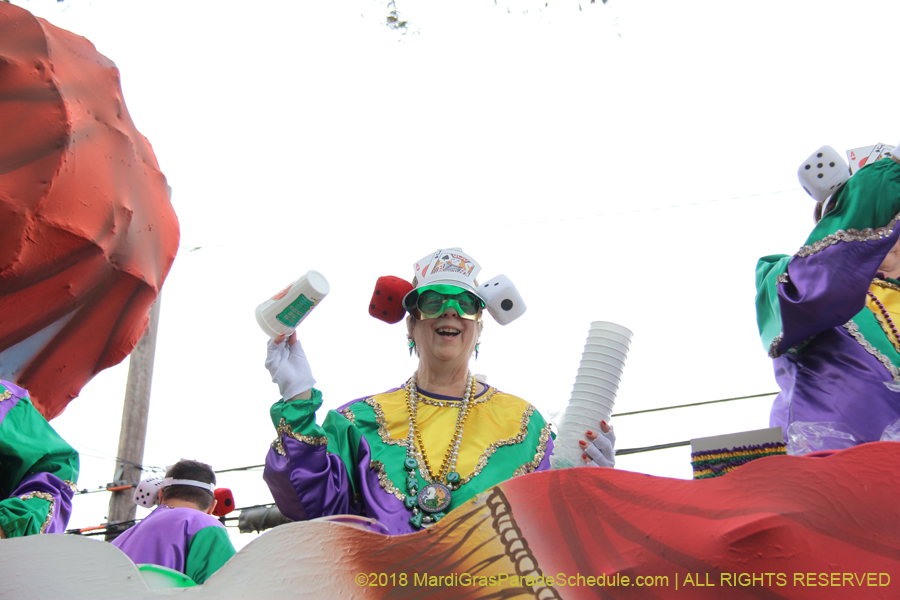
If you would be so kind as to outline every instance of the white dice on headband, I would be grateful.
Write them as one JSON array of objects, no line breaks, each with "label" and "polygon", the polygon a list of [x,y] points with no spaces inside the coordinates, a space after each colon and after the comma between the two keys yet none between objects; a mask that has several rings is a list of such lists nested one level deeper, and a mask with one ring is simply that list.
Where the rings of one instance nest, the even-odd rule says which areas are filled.
[{"label": "white dice on headband", "polygon": [[831,147],[826,145],[821,147],[806,159],[798,168],[798,178],[805,191],[817,201],[824,202],[844,184],[850,179],[851,175],[849,167],[842,157]]},{"label": "white dice on headband", "polygon": [[508,277],[501,274],[478,286],[478,294],[484,299],[488,311],[495,320],[502,325],[506,325],[521,316],[527,308],[522,298],[514,285]]},{"label": "white dice on headband", "polygon": [[159,495],[158,493],[161,488],[163,483],[163,479],[158,477],[153,477],[142,480],[137,485],[133,494],[133,502],[137,505],[149,508],[157,504]]},{"label": "white dice on headband", "polygon": [[185,485],[202,488],[213,494],[215,493],[215,484],[193,480],[153,477],[141,481],[136,487],[133,496],[133,501],[137,505],[149,508],[157,504],[160,490],[173,485]]}]

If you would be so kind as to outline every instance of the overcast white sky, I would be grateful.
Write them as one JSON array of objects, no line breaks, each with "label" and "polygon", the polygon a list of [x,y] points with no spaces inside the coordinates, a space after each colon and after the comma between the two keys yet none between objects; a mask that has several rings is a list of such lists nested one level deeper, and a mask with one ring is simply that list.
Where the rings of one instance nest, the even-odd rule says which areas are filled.
[{"label": "overcast white sky", "polygon": [[[482,281],[503,272],[516,283],[529,308],[525,316],[505,328],[488,318],[475,371],[487,374],[490,383],[533,402],[546,416],[562,410],[568,399],[590,322],[606,319],[635,332],[615,410],[622,412],[776,391],[771,366],[755,331],[754,268],[758,256],[796,252],[812,227],[812,200],[798,187],[796,166],[821,144],[841,151],[878,142],[898,143],[898,128],[889,111],[898,91],[891,61],[900,9],[896,2],[610,0],[610,4],[549,0],[549,8],[524,14],[512,0],[396,1],[411,30],[405,37],[384,27],[385,3],[374,0],[332,2],[16,1],[19,5],[92,41],[121,71],[124,95],[135,125],[150,141],[171,187],[182,230],[181,249],[164,288],[144,464],[163,467],[185,456],[206,461],[221,469],[260,464],[274,435],[267,413],[279,394],[263,366],[265,336],[254,321],[254,307],[310,268],[324,273],[333,291],[299,330],[329,408],[401,384],[416,368],[406,351],[404,328],[373,320],[365,311],[375,280],[383,274],[411,278],[412,262],[439,247],[460,246],[482,264]],[[96,378],[52,425],[83,454],[80,487],[97,488],[112,479],[128,361]],[[767,427],[770,398],[614,419],[620,449]],[[618,468],[690,479],[689,448],[620,457]],[[233,488],[238,507],[271,501],[259,471],[220,476],[220,484]],[[106,519],[107,493],[76,496],[71,528],[100,524]],[[234,535],[239,546],[252,537]]]}]

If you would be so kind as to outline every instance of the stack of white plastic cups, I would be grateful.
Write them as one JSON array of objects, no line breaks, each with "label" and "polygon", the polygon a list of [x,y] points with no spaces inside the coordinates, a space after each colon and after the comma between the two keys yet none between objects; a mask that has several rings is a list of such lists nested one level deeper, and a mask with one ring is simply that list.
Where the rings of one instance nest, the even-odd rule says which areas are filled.
[{"label": "stack of white plastic cups", "polygon": [[633,332],[622,326],[611,322],[596,321],[591,323],[589,332],[569,403],[563,415],[555,442],[554,453],[550,460],[552,468],[565,468],[584,465],[579,440],[588,441],[585,435],[587,431],[599,432],[600,420],[609,422],[615,402]]}]

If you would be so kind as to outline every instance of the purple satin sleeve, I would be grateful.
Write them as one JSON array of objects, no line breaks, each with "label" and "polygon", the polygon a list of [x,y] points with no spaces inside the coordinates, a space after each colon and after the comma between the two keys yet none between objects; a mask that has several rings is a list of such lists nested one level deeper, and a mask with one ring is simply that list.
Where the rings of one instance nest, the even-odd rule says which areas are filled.
[{"label": "purple satin sleeve", "polygon": [[347,469],[338,456],[326,453],[326,445],[312,445],[285,435],[281,437],[285,456],[270,448],[267,455],[263,478],[267,484],[280,511],[287,517],[295,521],[299,521],[337,514],[358,514],[350,509],[350,483]]},{"label": "purple satin sleeve", "polygon": [[72,507],[73,490],[62,480],[53,474],[43,472],[33,474],[23,479],[10,496],[12,498],[18,498],[32,494],[49,494],[52,498],[52,505],[48,514],[50,518],[49,524],[43,529],[43,533],[63,533],[71,515]]},{"label": "purple satin sleeve", "polygon": [[545,452],[543,457],[539,465],[535,470],[535,472],[539,471],[550,470],[551,469],[550,460],[549,460],[552,455],[555,446],[555,442],[552,437],[548,438]]},{"label": "purple satin sleeve", "polygon": [[885,427],[900,418],[900,393],[889,390],[883,383],[891,379],[889,371],[840,326],[817,335],[800,355],[786,353],[774,360],[775,376],[781,391],[773,404],[769,425],[782,427],[786,435],[790,424],[795,421],[808,422],[835,422],[845,424],[860,442],[878,441]]},{"label": "purple satin sleeve", "polygon": [[843,325],[864,308],[867,291],[883,260],[900,237],[900,226],[889,237],[863,242],[839,242],[809,256],[792,258],[786,271],[787,281],[779,284],[778,291],[783,336],[778,348],[779,354],[826,330]]},{"label": "purple satin sleeve", "polygon": [[266,461],[264,478],[280,511],[287,517],[297,521],[347,514],[360,515],[375,519],[389,530],[392,535],[416,532],[409,523],[410,512],[396,497],[381,488],[377,471],[368,467],[371,462],[371,453],[367,440],[362,437],[358,450],[359,464],[351,466],[359,476],[360,484],[359,498],[353,498],[346,467],[336,455],[327,454],[324,445],[313,445],[284,436],[283,445],[286,457],[270,448]]},{"label": "purple satin sleeve", "polygon": [[27,396],[27,391],[22,388],[4,380],[0,380],[0,384],[1,384],[13,393],[13,397],[1,402],[0,403],[0,424],[4,420],[7,415],[18,402],[19,398]]}]

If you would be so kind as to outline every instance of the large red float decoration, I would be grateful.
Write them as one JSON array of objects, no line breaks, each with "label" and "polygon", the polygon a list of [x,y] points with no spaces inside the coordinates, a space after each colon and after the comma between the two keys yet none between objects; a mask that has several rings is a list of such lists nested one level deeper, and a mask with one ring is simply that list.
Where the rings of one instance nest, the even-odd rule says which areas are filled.
[{"label": "large red float decoration", "polygon": [[96,373],[123,360],[138,342],[148,321],[148,313],[174,260],[179,240],[178,222],[168,196],[168,188],[148,141],[136,129],[124,104],[117,68],[86,39],[56,27],[18,7],[0,1],[0,376],[29,389],[36,406],[49,419],[58,415]]},{"label": "large red float decoration", "polygon": [[[282,525],[250,545],[205,584],[211,597],[229,592],[239,595],[233,578],[250,571],[269,582],[290,572],[285,587],[308,581],[308,593],[293,592],[291,597],[320,597],[489,599],[512,598],[564,599],[725,598],[897,598],[900,581],[900,511],[895,510],[899,483],[892,475],[900,468],[900,442],[876,442],[837,452],[825,458],[776,456],[755,460],[722,477],[694,481],[654,477],[620,470],[583,468],[548,471],[511,479],[477,496],[424,532],[392,537],[315,522]],[[269,571],[251,571],[241,558],[252,559],[254,552]],[[277,583],[265,591],[278,595]]]},{"label": "large red float decoration", "polygon": [[[838,452],[824,458],[774,456],[755,460],[721,477],[699,480],[668,479],[612,469],[576,468],[541,472],[514,478],[486,491],[456,509],[431,528],[407,535],[387,536],[337,523],[319,520],[281,525],[246,546],[189,597],[194,598],[363,598],[483,600],[512,599],[749,599],[897,598],[900,581],[900,512],[897,508],[900,442],[874,442]],[[0,543],[3,565],[18,576],[3,582],[9,597],[152,598],[127,557],[112,546],[70,536],[33,536]]]}]

